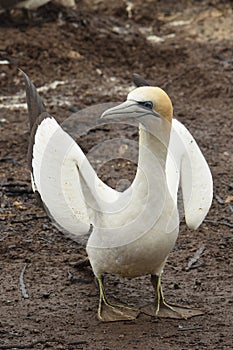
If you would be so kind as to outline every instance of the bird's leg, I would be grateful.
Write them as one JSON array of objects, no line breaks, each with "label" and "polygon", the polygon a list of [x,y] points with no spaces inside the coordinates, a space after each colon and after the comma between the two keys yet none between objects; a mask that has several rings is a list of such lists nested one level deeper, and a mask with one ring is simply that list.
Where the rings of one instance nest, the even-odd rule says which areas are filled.
[{"label": "bird's leg", "polygon": [[193,309],[187,306],[183,306],[171,304],[168,304],[165,299],[162,288],[161,282],[162,274],[158,275],[160,276],[155,275],[151,275],[151,282],[157,297],[157,303],[151,306],[147,306],[142,309],[143,312],[149,315],[164,318],[176,318],[180,319],[181,318],[186,319],[195,316],[204,314],[203,313],[203,311],[197,309]]},{"label": "bird's leg", "polygon": [[165,299],[164,294],[162,289],[162,285],[161,281],[162,277],[162,274],[158,275],[160,276],[155,275],[151,275],[151,282],[154,289],[157,295],[157,303],[156,316],[162,317],[164,317],[160,315],[162,310],[165,309],[167,309],[173,311],[171,312],[176,314],[182,318],[187,318],[186,315],[183,314],[178,311],[180,310],[175,310],[173,306],[168,304]]},{"label": "bird's leg", "polygon": [[103,280],[102,276],[98,276],[97,279],[99,286],[100,295],[99,299],[98,314],[98,319],[104,322],[118,321],[125,320],[131,320],[136,319],[139,313],[139,310],[122,305],[116,305],[110,304],[107,300],[104,289]]}]

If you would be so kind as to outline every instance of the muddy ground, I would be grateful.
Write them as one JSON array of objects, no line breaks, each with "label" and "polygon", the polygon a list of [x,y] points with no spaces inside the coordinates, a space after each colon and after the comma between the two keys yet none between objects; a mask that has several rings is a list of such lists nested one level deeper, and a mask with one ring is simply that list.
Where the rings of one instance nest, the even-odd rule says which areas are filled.
[{"label": "muddy ground", "polygon": [[[17,348],[42,349],[144,349],[149,350],[232,349],[232,290],[233,192],[232,176],[233,96],[233,20],[232,1],[181,1],[176,4],[172,1],[130,1],[98,1],[85,0],[77,2],[77,10],[72,12],[59,9],[51,5],[42,8],[28,18],[21,14],[0,15],[0,61],[9,60],[9,64],[0,64],[0,166],[1,200],[0,219],[1,223],[0,240],[0,349]],[[179,239],[167,262],[163,280],[164,289],[168,300],[198,307],[205,310],[205,314],[188,320],[157,319],[143,316],[134,321],[103,324],[97,320],[98,291],[90,268],[80,269],[74,265],[85,252],[84,248],[58,232],[38,205],[31,189],[29,172],[27,166],[28,127],[23,80],[17,66],[25,71],[39,89],[49,112],[56,116],[60,122],[79,109],[96,103],[112,101],[123,101],[132,87],[131,76],[135,71],[167,91],[173,101],[175,116],[188,127],[200,146],[210,166],[214,180],[214,200],[206,220],[197,231],[189,231],[182,220]],[[130,280],[107,275],[106,285],[109,298],[140,306],[154,299],[148,276]],[[106,164],[99,171],[100,176],[114,187],[122,179],[132,179],[134,172],[132,164],[123,160]],[[110,128],[100,132],[92,132],[80,138],[79,142],[86,152],[103,141],[103,137],[114,138],[116,130]],[[188,264],[200,247],[204,250],[193,269],[186,270]],[[29,298],[24,299],[18,279],[24,268],[24,281]],[[137,141],[137,133],[129,131],[129,136]]]}]

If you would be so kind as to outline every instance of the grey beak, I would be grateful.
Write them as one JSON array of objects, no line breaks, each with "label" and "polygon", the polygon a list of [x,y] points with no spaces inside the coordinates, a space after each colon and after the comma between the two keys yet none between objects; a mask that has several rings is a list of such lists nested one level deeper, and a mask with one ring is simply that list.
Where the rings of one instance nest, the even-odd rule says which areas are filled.
[{"label": "grey beak", "polygon": [[134,118],[136,119],[149,116],[160,118],[159,114],[158,114],[151,110],[141,105],[137,101],[127,100],[121,104],[107,110],[101,115],[101,118],[110,119],[114,120],[115,118],[123,120]]},{"label": "grey beak", "polygon": [[[128,100],[116,106],[105,111],[104,112],[101,116],[100,118],[106,118],[110,119],[117,118],[122,118],[126,117],[127,118],[131,116],[134,117],[137,112],[138,108],[137,103],[134,101],[128,101]],[[133,114],[135,115],[130,115]]]}]

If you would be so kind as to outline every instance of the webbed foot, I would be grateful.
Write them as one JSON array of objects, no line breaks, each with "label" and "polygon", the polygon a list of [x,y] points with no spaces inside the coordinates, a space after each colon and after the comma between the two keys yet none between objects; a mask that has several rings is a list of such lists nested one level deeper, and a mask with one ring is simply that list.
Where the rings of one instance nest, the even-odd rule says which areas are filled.
[{"label": "webbed foot", "polygon": [[104,290],[103,282],[101,277],[97,278],[99,284],[100,294],[99,304],[98,311],[98,319],[104,322],[109,322],[127,320],[132,320],[136,319],[140,312],[141,311],[124,305],[118,305],[110,304],[107,300],[105,295]]},{"label": "webbed foot", "polygon": [[205,313],[201,310],[196,309],[188,306],[185,306],[170,304],[167,303],[164,296],[161,284],[161,276],[151,275],[151,281],[155,291],[156,291],[157,295],[157,305],[155,304],[149,305],[142,308],[141,311],[142,312],[148,315],[163,318],[164,318],[187,319],[196,316],[204,314]]},{"label": "webbed foot", "polygon": [[163,318],[184,319],[187,319],[196,316],[204,314],[205,313],[201,310],[196,309],[185,306],[161,303],[158,311],[158,306],[154,304],[148,305],[142,308],[141,311],[142,312],[150,316],[158,317]]}]

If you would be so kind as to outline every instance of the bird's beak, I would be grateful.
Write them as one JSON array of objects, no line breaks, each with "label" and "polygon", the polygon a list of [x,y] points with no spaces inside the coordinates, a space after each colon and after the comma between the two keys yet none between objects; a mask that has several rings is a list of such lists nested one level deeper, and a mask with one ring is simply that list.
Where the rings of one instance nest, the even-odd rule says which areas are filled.
[{"label": "bird's beak", "polygon": [[116,118],[124,120],[126,119],[133,118],[140,118],[150,116],[154,116],[158,118],[160,118],[159,114],[158,114],[153,111],[146,108],[136,101],[128,100],[121,104],[107,110],[101,115],[101,118],[109,119],[113,119],[112,120]]},{"label": "bird's beak", "polygon": [[118,105],[107,110],[101,115],[101,118],[109,118],[107,119],[120,118],[129,117],[129,115],[133,113],[135,117],[135,113],[137,110],[137,103],[133,101],[128,101],[128,100]]}]

